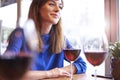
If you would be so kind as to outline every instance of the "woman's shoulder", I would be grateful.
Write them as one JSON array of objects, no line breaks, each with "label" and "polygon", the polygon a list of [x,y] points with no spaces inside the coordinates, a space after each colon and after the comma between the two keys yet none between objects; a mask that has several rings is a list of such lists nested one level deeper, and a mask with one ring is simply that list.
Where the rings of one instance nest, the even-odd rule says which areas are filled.
[{"label": "woman's shoulder", "polygon": [[15,28],[11,33],[9,37],[17,37],[15,38],[23,36],[23,29],[21,28]]}]

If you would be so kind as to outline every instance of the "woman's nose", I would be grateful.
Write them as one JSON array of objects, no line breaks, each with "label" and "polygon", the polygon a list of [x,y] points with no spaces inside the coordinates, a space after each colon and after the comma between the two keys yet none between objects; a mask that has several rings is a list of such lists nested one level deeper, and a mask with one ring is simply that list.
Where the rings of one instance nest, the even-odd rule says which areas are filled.
[{"label": "woman's nose", "polygon": [[60,7],[59,6],[55,6],[54,10],[57,12],[61,11],[60,10]]}]

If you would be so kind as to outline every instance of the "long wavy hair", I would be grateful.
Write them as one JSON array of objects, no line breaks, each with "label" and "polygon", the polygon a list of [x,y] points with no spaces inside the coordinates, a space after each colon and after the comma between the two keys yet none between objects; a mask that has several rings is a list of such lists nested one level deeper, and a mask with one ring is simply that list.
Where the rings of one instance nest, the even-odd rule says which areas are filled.
[{"label": "long wavy hair", "polygon": [[[50,46],[49,49],[52,53],[56,53],[56,54],[61,52],[63,50],[65,43],[63,34],[62,29],[61,17],[57,24],[54,24],[51,29],[50,34],[50,38],[49,42]],[[41,37],[41,24],[42,26],[41,19],[41,13],[40,15],[39,11],[41,8],[48,0],[32,0],[32,2],[30,6],[28,17],[28,19],[32,19],[34,21],[36,29],[39,39],[39,48],[41,52],[42,50],[44,45],[42,40]],[[61,0],[62,2],[63,5],[63,1]]]}]

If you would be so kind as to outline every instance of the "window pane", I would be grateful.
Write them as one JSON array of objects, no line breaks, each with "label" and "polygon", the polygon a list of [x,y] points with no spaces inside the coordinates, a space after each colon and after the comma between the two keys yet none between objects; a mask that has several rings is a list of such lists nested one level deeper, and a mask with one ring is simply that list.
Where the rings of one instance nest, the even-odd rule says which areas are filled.
[{"label": "window pane", "polygon": [[6,3],[6,5],[5,6],[1,6],[0,9],[0,20],[2,21],[1,26],[1,32],[0,30],[1,37],[0,35],[1,41],[1,51],[0,51],[2,54],[5,50],[7,45],[7,41],[8,37],[12,30],[16,27],[17,13],[17,4],[15,3],[10,4],[12,3],[8,4],[10,3]]},{"label": "window pane", "polygon": [[[0,52],[3,53],[5,50],[7,46],[7,40],[9,35],[13,30],[14,29],[16,28],[17,14],[17,4],[16,2],[15,4],[16,0],[1,0],[4,1],[0,3],[4,5],[0,5],[1,6],[0,9],[0,19],[2,22],[1,26],[1,30],[0,34],[1,32],[1,38],[0,36],[1,40],[1,48]],[[27,18],[29,6],[31,2],[31,0],[21,0],[21,11],[20,22],[20,26],[23,26]]]}]

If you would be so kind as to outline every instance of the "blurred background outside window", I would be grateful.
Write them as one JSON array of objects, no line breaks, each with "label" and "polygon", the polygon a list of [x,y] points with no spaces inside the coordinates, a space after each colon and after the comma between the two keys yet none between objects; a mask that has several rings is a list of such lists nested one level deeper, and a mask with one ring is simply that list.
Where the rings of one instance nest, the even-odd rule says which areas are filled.
[{"label": "blurred background outside window", "polygon": [[[81,44],[84,37],[84,35],[92,26],[100,28],[98,30],[103,28],[105,27],[104,12],[104,0],[64,0],[64,3],[65,7],[63,9],[62,14],[63,28],[65,35],[67,35],[69,37],[74,36],[72,37],[78,36],[78,38],[81,42]],[[1,52],[2,54],[5,50],[7,45],[7,39],[12,30],[16,28],[17,12],[17,3],[13,1],[11,4],[6,3],[4,6],[0,4],[0,21],[2,22],[1,27]],[[28,12],[29,6],[32,0],[21,0],[21,10],[20,27],[21,25],[22,27],[27,19]],[[102,67],[103,70],[102,71],[98,69],[98,74],[105,74],[105,67],[104,69],[105,63],[104,63],[99,66],[100,69]],[[88,62],[87,64],[89,68],[88,72],[94,72],[92,68],[93,68]],[[80,55],[85,59],[85,58],[82,52]],[[8,0],[0,0],[1,4],[2,2],[3,1],[10,1]],[[67,63],[64,64],[67,65]]]}]

